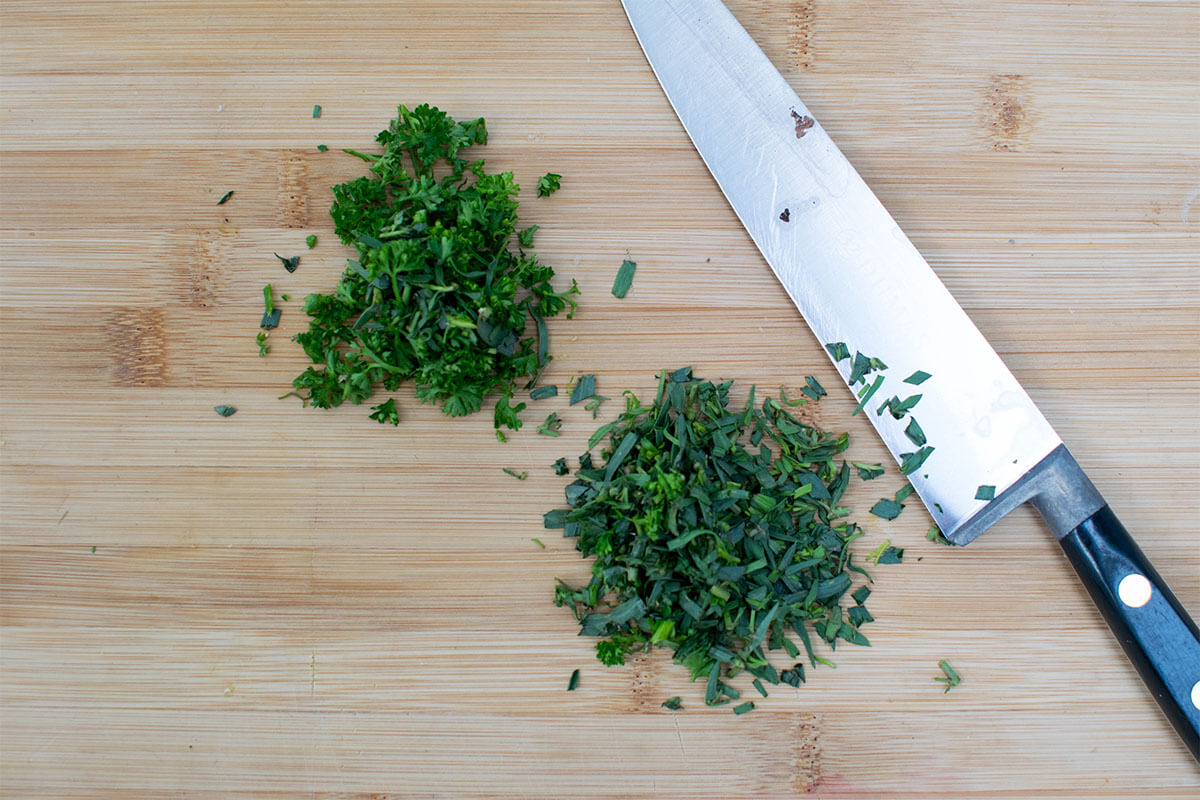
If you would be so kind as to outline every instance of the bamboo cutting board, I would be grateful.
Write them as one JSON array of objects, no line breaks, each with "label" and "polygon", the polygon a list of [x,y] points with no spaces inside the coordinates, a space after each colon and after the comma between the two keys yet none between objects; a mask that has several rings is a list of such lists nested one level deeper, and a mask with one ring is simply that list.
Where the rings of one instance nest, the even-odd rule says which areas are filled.
[{"label": "bamboo cutting board", "polygon": [[[482,154],[525,186],[522,223],[540,225],[537,253],[584,289],[577,319],[552,321],[552,383],[595,372],[601,395],[652,391],[657,370],[691,364],[700,376],[795,393],[807,374],[838,387],[832,368],[730,211],[669,108],[615,1],[296,3],[252,2],[40,2],[4,5],[0,253],[2,536],[0,543],[0,792],[6,797],[596,797],[1195,797],[1200,773],[1155,707],[1041,523],[1025,508],[966,550],[926,542],[927,517],[916,502],[891,524],[865,512],[901,485],[894,472],[849,494],[867,553],[886,538],[907,550],[902,564],[876,570],[868,648],[843,648],[799,690],[781,687],[745,717],[702,706],[703,690],[661,654],[605,669],[551,595],[555,578],[582,579],[588,565],[539,523],[562,498],[552,461],[580,454],[596,421],[561,397],[534,405],[507,446],[493,440],[490,414],[450,421],[400,390],[401,426],[378,427],[361,407],[321,413],[278,398],[305,361],[289,337],[305,325],[298,298],[333,287],[348,255],[331,231],[329,186],[362,173],[340,147],[367,148],[400,104],[434,103],[459,118],[486,116],[492,140]],[[1200,614],[1200,405],[1200,139],[1200,5],[1195,2],[731,1],[729,5],[809,104],[1033,396],[1193,615]],[[824,428],[850,431],[855,460],[885,461],[886,452],[840,388],[811,414]],[[266,359],[254,345],[265,282],[292,296]],[[628,298],[610,296],[612,276],[627,252],[640,266]],[[565,175],[560,193],[536,200],[530,188],[548,170]],[[947,695],[933,679],[948,658],[965,681]],[[550,410],[566,419],[559,440],[533,432]],[[288,275],[271,253],[303,256]],[[684,712],[659,706],[681,694]]]}]

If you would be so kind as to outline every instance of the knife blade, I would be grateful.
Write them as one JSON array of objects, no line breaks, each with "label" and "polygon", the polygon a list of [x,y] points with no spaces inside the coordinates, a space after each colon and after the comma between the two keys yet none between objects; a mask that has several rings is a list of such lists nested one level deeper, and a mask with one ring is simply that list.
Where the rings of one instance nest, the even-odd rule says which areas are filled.
[{"label": "knife blade", "polygon": [[720,0],[622,0],[633,30],[674,111],[736,214],[820,343],[944,534],[956,544],[968,544],[1002,516],[1026,501],[1041,513],[1144,680],[1193,755],[1200,761],[1200,632],[1019,383],[784,78]]}]

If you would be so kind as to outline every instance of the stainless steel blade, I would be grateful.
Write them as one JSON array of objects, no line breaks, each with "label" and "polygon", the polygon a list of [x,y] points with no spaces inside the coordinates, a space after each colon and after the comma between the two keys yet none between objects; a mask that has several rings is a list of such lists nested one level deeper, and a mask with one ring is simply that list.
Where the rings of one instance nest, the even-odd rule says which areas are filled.
[{"label": "stainless steel blade", "polygon": [[[622,0],[648,60],[691,139],[748,232],[823,346],[844,341],[852,355],[857,351],[884,361],[888,367],[851,389],[861,391],[882,374],[883,382],[863,409],[898,462],[919,449],[905,432],[910,418],[916,418],[934,452],[908,477],[941,529],[951,539],[965,545],[1000,514],[976,496],[980,487],[993,487],[998,498],[1060,446],[1062,442],[998,356],[795,93],[729,11],[717,0]],[[919,403],[901,421],[879,406],[892,396],[903,399],[920,393]],[[933,376],[918,386],[904,381],[918,369]],[[850,360],[834,361],[844,381],[850,377]]]}]

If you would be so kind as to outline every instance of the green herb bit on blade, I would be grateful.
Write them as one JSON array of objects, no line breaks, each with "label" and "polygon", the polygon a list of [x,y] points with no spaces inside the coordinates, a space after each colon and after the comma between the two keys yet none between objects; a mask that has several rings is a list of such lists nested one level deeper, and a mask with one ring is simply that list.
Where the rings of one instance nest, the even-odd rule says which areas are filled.
[{"label": "green herb bit on blade", "polygon": [[946,660],[942,660],[937,664],[943,673],[943,677],[934,677],[933,680],[945,684],[945,688],[944,693],[948,693],[951,689],[961,684],[961,678]]},{"label": "green herb bit on blade", "polygon": [[509,249],[517,226],[517,186],[510,172],[487,173],[483,159],[464,157],[466,149],[488,142],[484,120],[457,121],[427,104],[411,110],[400,105],[397,118],[377,136],[381,154],[346,151],[368,163],[369,174],[333,187],[332,221],[342,242],[357,249],[335,289],[328,294],[309,294],[304,305],[310,327],[295,338],[314,364],[292,382],[318,409],[365,401],[380,386],[389,391],[411,379],[419,402],[437,404],[448,417],[477,413],[488,398],[497,397],[494,419],[498,439],[506,439],[500,428],[520,429],[520,405],[510,402],[519,385],[529,390],[550,360],[547,320],[565,310],[572,316],[578,285],[559,292],[551,285],[556,273],[532,254]]},{"label": "green herb bit on blade", "polygon": [[768,652],[783,649],[793,662],[804,649],[813,665],[830,662],[813,652],[814,634],[834,650],[839,643],[870,644],[857,628],[870,619],[864,611],[848,618],[840,604],[863,569],[855,564],[850,544],[863,535],[840,504],[851,480],[851,467],[839,459],[848,446],[849,436],[825,433],[797,420],[773,397],[756,404],[753,388],[744,407],[731,405],[732,381],[717,384],[694,377],[690,368],[661,373],[654,402],[646,403],[627,393],[625,412],[593,434],[591,446],[601,446],[598,460],[585,453],[574,481],[564,489],[567,506],[544,514],[544,527],[561,531],[591,563],[591,580],[579,588],[559,579],[554,603],[572,609],[582,634],[597,637],[596,656],[605,665],[623,664],[629,654],[659,646],[672,649],[675,661],[706,682],[705,703],[719,706],[737,700],[740,692],[727,682],[742,672],[764,685],[799,685],[803,680],[803,664],[780,671],[769,661]]},{"label": "green herb bit on blade", "polygon": [[913,385],[919,385],[932,376],[928,373],[921,370],[917,370],[908,377],[904,379],[904,382]]},{"label": "green herb bit on blade", "polygon": [[554,437],[560,436],[563,420],[558,416],[556,412],[551,412],[546,419],[537,429],[538,434]]},{"label": "green herb bit on blade", "polygon": [[836,363],[851,357],[847,345],[843,342],[826,343],[825,347]]},{"label": "green herb bit on blade", "polygon": [[220,417],[229,417],[236,413],[237,411],[236,407],[229,405],[218,405],[214,406],[214,410]]},{"label": "green herb bit on blade", "polygon": [[976,500],[990,501],[994,499],[996,486],[992,485],[980,485],[977,489],[975,496]]},{"label": "green herb bit on blade", "polygon": [[537,190],[537,197],[546,197],[560,189],[562,175],[555,173],[547,173],[538,179]]},{"label": "green herb bit on blade", "polygon": [[611,289],[611,293],[617,298],[622,299],[625,297],[631,287],[636,270],[637,264],[630,259],[625,259],[620,266],[618,270]]}]

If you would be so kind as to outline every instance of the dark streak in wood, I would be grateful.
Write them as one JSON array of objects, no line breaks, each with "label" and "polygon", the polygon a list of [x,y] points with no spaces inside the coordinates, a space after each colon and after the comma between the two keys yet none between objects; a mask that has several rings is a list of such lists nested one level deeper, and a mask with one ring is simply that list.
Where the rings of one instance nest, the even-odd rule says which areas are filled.
[{"label": "dark streak in wood", "polygon": [[157,309],[130,309],[116,310],[106,323],[105,330],[113,360],[113,380],[116,385],[128,387],[150,387],[161,386],[165,383],[167,372],[165,337],[163,330],[163,312]]}]

